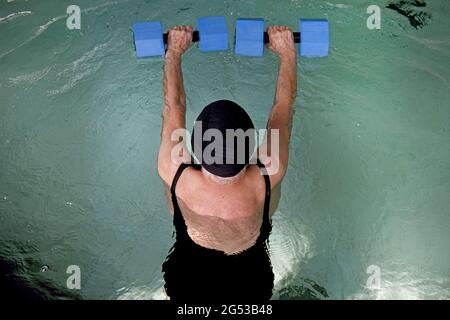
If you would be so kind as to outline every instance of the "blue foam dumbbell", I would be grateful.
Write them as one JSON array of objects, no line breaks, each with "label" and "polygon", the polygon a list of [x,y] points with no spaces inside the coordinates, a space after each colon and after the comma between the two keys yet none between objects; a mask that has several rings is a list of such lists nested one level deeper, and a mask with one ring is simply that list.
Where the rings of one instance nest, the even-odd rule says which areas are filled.
[{"label": "blue foam dumbbell", "polygon": [[228,33],[226,27],[226,22],[225,17],[221,16],[212,16],[210,17],[203,17],[197,19],[197,26],[199,33],[200,40],[199,45],[199,50],[204,52],[228,50]]},{"label": "blue foam dumbbell", "polygon": [[[227,50],[228,48],[228,36],[225,17],[221,16],[213,16],[211,17],[202,17],[197,19],[197,23],[198,31],[193,31],[193,42],[199,42],[199,50],[205,52]],[[155,56],[164,56],[165,52],[165,46],[167,43],[167,33],[163,33],[161,23],[159,22],[138,22],[133,25],[134,40],[136,55],[139,58]]]},{"label": "blue foam dumbbell", "polygon": [[301,39],[299,47],[299,52],[301,56],[312,57],[324,57],[328,55],[329,45],[329,24],[327,20],[317,19],[302,19],[299,23],[301,34]]},{"label": "blue foam dumbbell", "polygon": [[[301,32],[293,32],[294,43],[300,43],[298,50],[300,56],[309,57],[323,57],[328,55],[329,43],[329,24],[327,20],[315,19],[302,19],[299,23]],[[235,47],[235,53],[239,55],[250,56],[263,56],[264,50],[264,44],[270,41],[268,34],[264,30],[264,19],[236,19]]]},{"label": "blue foam dumbbell", "polygon": [[165,49],[162,34],[162,26],[160,22],[138,22],[133,25],[134,39],[136,54],[137,57],[160,56],[164,55]]},{"label": "blue foam dumbbell", "polygon": [[237,19],[236,22],[235,45],[235,53],[239,55],[250,56],[262,56],[264,52],[264,19]]}]

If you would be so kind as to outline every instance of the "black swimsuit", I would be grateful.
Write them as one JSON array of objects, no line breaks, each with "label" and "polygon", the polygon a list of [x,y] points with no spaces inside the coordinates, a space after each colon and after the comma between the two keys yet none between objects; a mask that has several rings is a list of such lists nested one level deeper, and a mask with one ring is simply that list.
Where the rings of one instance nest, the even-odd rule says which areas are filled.
[{"label": "black swimsuit", "polygon": [[[175,191],[176,185],[183,171],[188,167],[200,170],[200,165],[194,164],[181,164],[174,178],[171,188],[171,193],[174,211],[174,222],[176,233],[176,241],[163,264],[163,269],[166,292],[171,299],[177,301],[227,301],[234,300],[261,301],[270,300],[272,293],[274,276],[267,248],[269,235],[271,231],[271,226],[269,214],[270,194],[271,189],[268,175],[264,175],[266,190],[262,223],[259,236],[253,246],[237,254],[228,255],[221,251],[203,247],[194,242],[190,237],[182,214],[178,204]],[[258,166],[265,171],[264,165],[258,161]]]}]

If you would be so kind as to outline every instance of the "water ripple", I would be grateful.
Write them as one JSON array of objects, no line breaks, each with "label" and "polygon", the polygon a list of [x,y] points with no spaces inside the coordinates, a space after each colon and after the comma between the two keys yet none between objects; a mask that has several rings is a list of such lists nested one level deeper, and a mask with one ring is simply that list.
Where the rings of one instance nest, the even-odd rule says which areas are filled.
[{"label": "water ripple", "polygon": [[20,11],[22,12],[13,13],[8,15],[4,17],[0,17],[0,23],[4,23],[15,19],[22,16],[30,15],[33,13],[30,11]]}]

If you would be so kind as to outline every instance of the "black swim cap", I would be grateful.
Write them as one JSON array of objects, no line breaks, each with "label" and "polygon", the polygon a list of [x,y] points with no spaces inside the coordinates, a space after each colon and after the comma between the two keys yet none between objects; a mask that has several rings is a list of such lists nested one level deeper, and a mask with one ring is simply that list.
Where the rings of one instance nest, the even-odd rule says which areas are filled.
[{"label": "black swim cap", "polygon": [[[255,147],[255,133],[252,121],[246,111],[236,103],[228,100],[220,100],[211,103],[204,108],[197,119],[192,132],[191,141],[191,146],[194,153],[201,166],[211,173],[221,177],[231,177],[236,175],[249,163]],[[216,129],[216,133],[220,132],[223,139],[221,148],[214,148],[211,154],[215,159],[222,159],[211,163],[203,157],[205,148],[209,145],[214,143],[216,139],[214,135],[210,140],[205,139],[204,133],[209,129]],[[247,133],[244,140],[239,141],[235,134],[232,139],[227,139],[227,129],[238,130],[233,132],[238,133],[243,131]],[[237,136],[242,137],[242,134]]]}]

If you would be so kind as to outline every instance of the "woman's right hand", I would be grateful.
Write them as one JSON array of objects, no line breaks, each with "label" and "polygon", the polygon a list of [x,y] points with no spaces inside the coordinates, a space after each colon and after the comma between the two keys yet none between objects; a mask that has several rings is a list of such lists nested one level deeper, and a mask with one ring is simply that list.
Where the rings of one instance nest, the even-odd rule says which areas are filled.
[{"label": "woman's right hand", "polygon": [[270,26],[267,30],[269,37],[269,41],[268,48],[278,54],[280,58],[287,57],[294,57],[295,59],[296,53],[292,31],[289,27],[283,26]]}]

